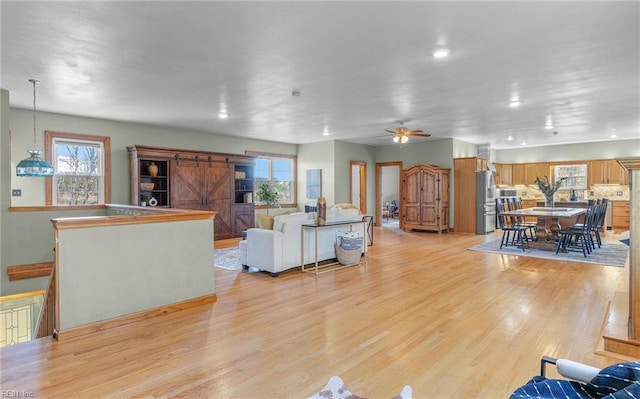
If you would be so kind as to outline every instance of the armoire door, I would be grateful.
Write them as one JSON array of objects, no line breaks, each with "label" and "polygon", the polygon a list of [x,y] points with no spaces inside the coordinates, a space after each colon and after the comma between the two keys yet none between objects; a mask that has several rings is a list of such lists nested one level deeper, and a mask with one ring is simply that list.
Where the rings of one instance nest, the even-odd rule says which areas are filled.
[{"label": "armoire door", "polygon": [[420,224],[423,226],[437,228],[438,224],[438,201],[437,203],[438,195],[438,177],[437,173],[428,169],[421,169],[420,174],[421,197],[420,202]]},{"label": "armoire door", "polygon": [[[407,225],[417,225],[420,224],[420,196],[421,198],[420,189],[420,176],[419,169],[412,169],[404,173],[404,181],[403,183],[404,187],[403,210],[402,215],[403,223]],[[412,227],[407,226],[408,229]]]}]

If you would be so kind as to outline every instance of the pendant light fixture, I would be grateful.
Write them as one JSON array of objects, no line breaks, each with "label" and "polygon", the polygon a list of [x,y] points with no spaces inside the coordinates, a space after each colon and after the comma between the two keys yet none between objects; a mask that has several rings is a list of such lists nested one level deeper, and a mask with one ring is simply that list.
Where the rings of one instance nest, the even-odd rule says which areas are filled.
[{"label": "pendant light fixture", "polygon": [[33,149],[27,151],[31,156],[19,162],[16,168],[16,172],[17,176],[28,177],[49,177],[53,176],[54,172],[53,166],[48,162],[40,157],[42,151],[38,150],[36,144],[36,84],[40,82],[35,79],[28,79],[33,85]]}]

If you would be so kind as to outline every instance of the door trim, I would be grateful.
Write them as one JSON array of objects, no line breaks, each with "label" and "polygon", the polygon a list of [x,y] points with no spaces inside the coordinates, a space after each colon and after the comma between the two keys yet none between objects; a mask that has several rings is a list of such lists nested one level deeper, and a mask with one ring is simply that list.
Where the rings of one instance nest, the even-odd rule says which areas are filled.
[{"label": "door trim", "polygon": [[398,176],[398,191],[399,196],[398,201],[400,213],[399,220],[400,224],[399,228],[403,229],[402,208],[403,203],[402,198],[402,183],[403,161],[395,161],[393,162],[384,162],[376,163],[376,175],[375,177],[376,181],[375,185],[376,197],[375,205],[376,209],[375,214],[375,225],[380,226],[382,225],[381,220],[382,213],[381,215],[382,204],[380,203],[381,189],[381,185],[382,167],[393,166],[397,166],[399,175]]},{"label": "door trim", "polygon": [[359,189],[360,203],[358,204],[361,214],[367,214],[366,201],[366,161],[359,161],[351,160],[350,163],[349,173],[350,177],[349,182],[350,187],[349,192],[349,199],[350,203],[353,203],[353,179],[352,172],[354,166],[358,166],[360,174],[359,175]]}]

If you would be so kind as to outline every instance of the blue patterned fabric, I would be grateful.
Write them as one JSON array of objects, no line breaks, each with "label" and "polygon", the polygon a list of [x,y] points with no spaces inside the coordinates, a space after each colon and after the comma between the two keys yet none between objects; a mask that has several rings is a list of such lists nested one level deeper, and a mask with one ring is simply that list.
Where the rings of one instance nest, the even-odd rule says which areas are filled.
[{"label": "blue patterned fabric", "polygon": [[582,398],[599,399],[640,398],[640,362],[627,362],[613,365],[603,369],[588,383],[557,379],[548,379],[538,375],[512,393],[510,399],[531,398],[560,398],[565,399]]}]

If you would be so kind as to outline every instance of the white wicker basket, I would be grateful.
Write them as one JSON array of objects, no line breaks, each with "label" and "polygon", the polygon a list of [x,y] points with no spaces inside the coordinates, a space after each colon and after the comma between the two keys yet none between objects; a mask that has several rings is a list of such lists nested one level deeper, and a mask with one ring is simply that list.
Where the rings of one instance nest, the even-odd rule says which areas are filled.
[{"label": "white wicker basket", "polygon": [[360,248],[353,250],[346,250],[342,248],[336,243],[335,246],[335,250],[338,261],[340,263],[343,265],[353,265],[359,263],[361,256],[362,250]]}]

